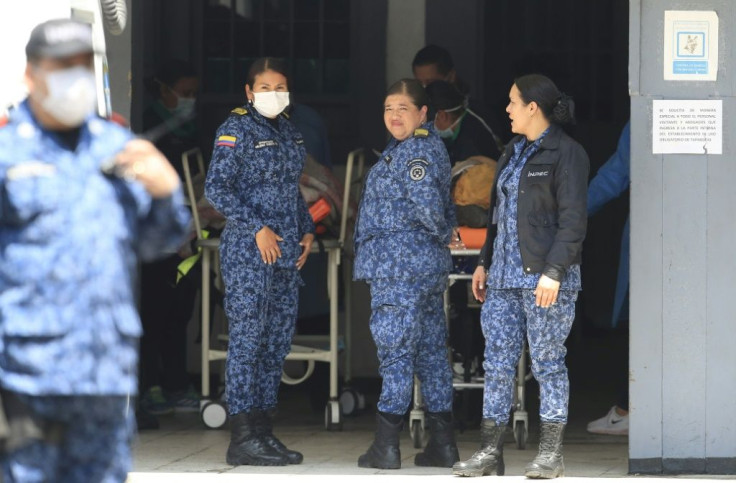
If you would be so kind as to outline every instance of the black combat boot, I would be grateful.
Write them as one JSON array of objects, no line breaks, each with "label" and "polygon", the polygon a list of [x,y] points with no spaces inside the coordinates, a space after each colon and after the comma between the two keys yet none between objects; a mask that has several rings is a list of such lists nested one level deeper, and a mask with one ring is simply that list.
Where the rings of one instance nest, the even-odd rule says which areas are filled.
[{"label": "black combat boot", "polygon": [[254,416],[256,427],[256,432],[260,438],[264,440],[269,446],[287,458],[289,464],[300,464],[303,460],[303,455],[299,452],[289,449],[278,439],[273,435],[272,412],[268,411],[254,411]]},{"label": "black combat boot", "polygon": [[401,459],[399,445],[399,437],[400,433],[403,428],[403,420],[400,416],[378,412],[376,416],[377,426],[374,441],[366,453],[360,456],[358,462],[358,466],[365,468],[398,469],[401,467]]},{"label": "black combat boot", "polygon": [[253,413],[240,413],[231,417],[231,441],[227,451],[226,462],[232,466],[243,465],[268,466],[284,466],[288,464],[287,458],[273,448],[262,438],[257,435],[255,419]]},{"label": "black combat boot", "polygon": [[427,413],[427,424],[430,434],[428,442],[423,453],[420,453],[415,456],[415,466],[425,466],[451,468],[453,464],[459,461],[459,454],[455,439],[452,421],[452,413],[448,412],[441,413]]},{"label": "black combat boot", "polygon": [[496,422],[490,419],[483,419],[481,425],[481,444],[480,449],[473,454],[470,459],[457,463],[453,465],[453,475],[474,477],[490,475],[495,472],[497,476],[503,476],[505,472],[505,466],[503,458],[503,438],[506,427],[496,425]]},{"label": "black combat boot", "polygon": [[526,466],[525,471],[526,478],[545,479],[550,479],[564,476],[564,465],[562,451],[562,443],[565,425],[564,423],[549,423],[541,422],[541,433],[538,454],[531,463]]}]

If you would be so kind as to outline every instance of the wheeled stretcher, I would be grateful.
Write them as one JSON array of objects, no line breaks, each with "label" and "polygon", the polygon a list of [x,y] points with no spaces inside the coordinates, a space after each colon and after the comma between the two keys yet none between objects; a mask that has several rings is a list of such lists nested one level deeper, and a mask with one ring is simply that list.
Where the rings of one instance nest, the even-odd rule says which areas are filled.
[{"label": "wheeled stretcher", "polygon": [[[518,363],[515,381],[514,399],[512,406],[512,426],[516,444],[519,449],[525,449],[528,436],[528,414],[526,410],[525,389],[526,382],[532,377],[528,372],[528,361],[526,343],[522,349],[522,354]],[[409,428],[414,447],[421,448],[426,444],[427,434],[425,427],[425,409],[419,380],[415,376],[413,394],[413,405],[410,413]],[[476,389],[483,390],[484,384],[483,378],[479,376],[471,377],[469,381],[461,375],[455,374],[453,380],[453,388],[458,391]],[[472,272],[450,273],[448,287],[444,296],[444,304],[446,319],[449,327],[450,320],[449,313],[449,287],[456,283],[466,283],[472,280]],[[477,257],[480,253],[480,249],[475,248],[451,249],[452,258],[467,257]]]},{"label": "wheeled stretcher", "polygon": [[[298,384],[308,379],[313,374],[315,362],[327,362],[330,367],[329,399],[325,408],[325,427],[330,430],[338,430],[342,428],[343,414],[338,395],[338,295],[338,271],[345,240],[348,217],[348,206],[353,175],[353,165],[357,161],[357,172],[361,172],[364,161],[362,149],[350,153],[347,163],[343,196],[343,206],[339,238],[323,240],[312,245],[312,253],[324,250],[327,254],[327,287],[329,302],[329,330],[326,349],[292,343],[292,348],[285,360],[304,361],[308,364],[305,372],[300,378],[292,378],[283,373],[281,381],[287,384]],[[198,163],[199,172],[204,174],[204,165],[201,152],[196,149],[184,153],[182,157],[186,182],[197,234],[197,247],[201,249],[202,272],[201,301],[202,347],[201,361],[202,367],[202,397],[200,403],[200,415],[205,426],[214,429],[222,427],[227,422],[227,411],[222,401],[210,395],[210,362],[226,359],[227,351],[212,348],[210,335],[211,295],[211,280],[209,275],[214,268],[217,272],[219,245],[219,238],[205,238],[198,214],[190,164],[192,159]],[[294,336],[294,342],[324,342],[325,336]],[[219,336],[222,341],[227,341],[227,335]],[[345,326],[349,327],[349,311]],[[315,337],[321,340],[315,341]]]}]

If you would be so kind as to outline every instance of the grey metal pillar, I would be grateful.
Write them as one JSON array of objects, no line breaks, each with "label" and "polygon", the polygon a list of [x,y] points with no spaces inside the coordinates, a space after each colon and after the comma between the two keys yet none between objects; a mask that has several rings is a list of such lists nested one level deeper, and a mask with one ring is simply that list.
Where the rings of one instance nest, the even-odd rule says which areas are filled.
[{"label": "grey metal pillar", "polygon": [[[672,0],[630,0],[630,17],[631,169],[630,404],[629,468],[632,473],[689,473],[736,474],[736,282],[736,98],[736,2],[729,0],[676,1]],[[716,81],[663,80],[665,10],[715,11],[719,19],[718,77]],[[722,100],[723,120],[723,154],[654,154],[652,137],[653,101],[658,100]]]}]

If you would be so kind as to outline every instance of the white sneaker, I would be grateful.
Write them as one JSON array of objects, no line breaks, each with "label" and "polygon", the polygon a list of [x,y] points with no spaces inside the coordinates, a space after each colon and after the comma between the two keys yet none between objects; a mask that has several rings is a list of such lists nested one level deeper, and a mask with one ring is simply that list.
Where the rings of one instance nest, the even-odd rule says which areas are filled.
[{"label": "white sneaker", "polygon": [[628,414],[624,416],[619,415],[616,411],[616,406],[613,406],[605,416],[591,422],[587,426],[587,431],[596,434],[621,435],[628,435],[629,425],[629,418]]}]

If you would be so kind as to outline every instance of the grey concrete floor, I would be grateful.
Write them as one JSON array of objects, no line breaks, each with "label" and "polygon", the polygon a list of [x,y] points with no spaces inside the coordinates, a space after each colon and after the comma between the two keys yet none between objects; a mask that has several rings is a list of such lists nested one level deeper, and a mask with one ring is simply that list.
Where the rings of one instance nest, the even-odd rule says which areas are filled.
[{"label": "grey concrete floor", "polygon": [[[276,420],[275,433],[290,447],[303,452],[305,461],[300,465],[276,467],[229,466],[225,461],[225,454],[229,440],[229,430],[209,430],[204,428],[197,414],[192,413],[161,417],[161,429],[140,432],[136,443],[134,468],[129,477],[129,483],[163,482],[217,482],[240,481],[246,476],[262,482],[266,477],[272,481],[291,480],[322,482],[353,480],[415,480],[420,477],[440,481],[457,480],[448,469],[416,467],[413,462],[414,456],[419,450],[414,449],[408,431],[403,431],[401,443],[403,467],[399,470],[378,470],[358,468],[356,463],[359,455],[366,450],[373,438],[373,416],[369,414],[347,418],[342,431],[330,432],[324,429],[320,415],[302,411],[301,414],[279,415]],[[627,474],[627,437],[590,435],[580,427],[572,426],[564,446],[566,477],[581,480],[604,478],[617,478],[647,480],[718,478],[702,476],[644,478]],[[533,426],[527,449],[517,449],[512,436],[507,434],[505,449],[506,480],[523,480],[523,467],[536,453],[536,434]],[[467,458],[477,449],[479,433],[477,429],[469,429],[457,435],[461,458]],[[306,406],[291,400],[286,406],[291,409]]]},{"label": "grey concrete floor", "polygon": [[[275,433],[288,446],[304,453],[304,462],[300,465],[281,467],[233,467],[226,464],[224,458],[229,440],[229,430],[206,430],[195,413],[181,414],[160,418],[161,428],[157,430],[141,431],[135,446],[134,471],[130,478],[130,482],[147,481],[146,475],[154,475],[194,473],[205,475],[342,475],[361,476],[381,474],[401,476],[450,476],[450,471],[445,469],[416,467],[413,461],[418,449],[414,449],[407,429],[402,434],[402,470],[374,470],[358,468],[356,464],[358,458],[369,446],[373,437],[373,415],[369,414],[346,418],[342,431],[325,431],[320,415],[310,414],[278,416],[275,425]],[[627,474],[627,437],[594,436],[574,432],[568,436],[565,446],[566,475],[581,477],[621,477]],[[508,434],[505,451],[506,475],[522,475],[524,465],[536,455],[536,436],[531,434],[527,449],[517,450],[512,434]],[[478,429],[469,429],[457,434],[461,457],[468,457],[478,448]],[[296,402],[287,406],[299,406]]]},{"label": "grey concrete floor", "polygon": [[[324,429],[324,402],[313,396],[326,391],[326,383],[316,375],[302,385],[283,388],[280,395],[279,412],[275,419],[275,434],[288,446],[304,453],[304,462],[300,465],[281,467],[230,466],[225,461],[225,454],[229,441],[229,429],[209,430],[201,423],[198,413],[183,413],[159,418],[161,429],[140,431],[134,446],[134,465],[128,483],[167,482],[215,482],[240,481],[249,476],[252,481],[271,481],[292,480],[322,482],[353,480],[415,480],[419,478],[430,478],[434,481],[456,479],[449,469],[415,467],[414,456],[420,450],[414,449],[407,429],[403,431],[401,443],[402,465],[401,470],[377,470],[357,468],[357,459],[369,446],[373,438],[375,405],[379,384],[378,380],[369,381],[360,388],[366,396],[367,409],[361,414],[345,418],[342,431],[331,432]],[[576,479],[618,478],[643,480],[692,479],[715,478],[734,479],[716,476],[646,477],[628,474],[628,437],[593,435],[584,430],[588,421],[603,416],[615,401],[617,395],[615,379],[626,372],[624,350],[627,340],[625,333],[590,337],[574,333],[569,340],[568,364],[571,384],[570,414],[564,447],[566,477]],[[527,383],[527,408],[530,420],[530,433],[526,450],[518,449],[511,434],[507,434],[505,449],[506,479],[523,479],[523,467],[536,455],[537,435],[538,391],[534,380]],[[480,410],[480,391],[467,391],[469,405],[459,418],[462,428],[456,432],[461,458],[467,458],[477,449],[479,440],[478,421]]]}]

